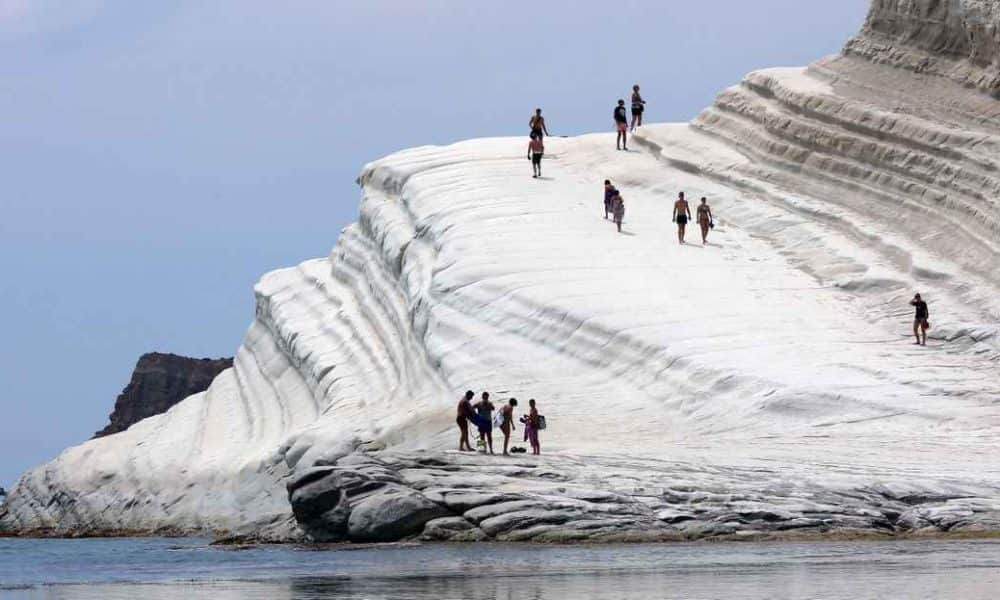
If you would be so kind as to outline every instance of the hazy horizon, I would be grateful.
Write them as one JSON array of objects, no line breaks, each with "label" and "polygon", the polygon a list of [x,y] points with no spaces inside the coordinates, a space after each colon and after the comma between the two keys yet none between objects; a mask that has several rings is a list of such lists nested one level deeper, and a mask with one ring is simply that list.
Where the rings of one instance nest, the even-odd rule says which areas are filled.
[{"label": "hazy horizon", "polygon": [[121,0],[0,0],[1,156],[6,169],[0,228],[0,263],[7,280],[0,302],[9,333],[0,358],[6,388],[0,432],[0,485],[10,487],[21,472],[86,439],[103,426],[138,357],[149,350],[210,357],[232,356],[253,316],[252,284],[265,272],[328,253],[341,229],[356,218],[358,193],[354,179],[363,164],[396,149],[484,136],[523,135],[530,110],[542,106],[553,135],[609,130],[611,106],[636,82],[643,86],[649,122],[688,120],[748,71],[763,67],[803,65],[838,50],[863,22],[868,2],[804,3],[794,0],[763,0],[755,4],[726,0],[679,3],[624,2],[594,6],[567,2],[479,4],[440,1],[344,3],[303,0],[281,5],[261,0],[223,0],[132,3]]}]

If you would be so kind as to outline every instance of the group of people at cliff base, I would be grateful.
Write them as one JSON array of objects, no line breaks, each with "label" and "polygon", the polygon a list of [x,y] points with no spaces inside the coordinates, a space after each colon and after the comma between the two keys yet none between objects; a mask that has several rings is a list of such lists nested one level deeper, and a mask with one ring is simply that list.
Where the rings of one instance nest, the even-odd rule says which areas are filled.
[{"label": "group of people at cliff base", "polygon": [[[458,403],[456,421],[460,431],[459,444],[459,451],[473,452],[469,437],[470,424],[476,428],[479,434],[477,444],[481,451],[494,454],[492,430],[495,426],[504,434],[503,455],[527,451],[523,448],[509,446],[512,432],[516,430],[514,422],[514,410],[518,405],[516,398],[511,398],[498,411],[491,401],[489,392],[483,392],[479,401],[473,404],[474,392],[469,390]],[[529,399],[529,413],[521,416],[519,420],[524,430],[524,441],[529,442],[534,455],[540,454],[539,431],[546,428],[545,417],[539,414],[535,399]]]},{"label": "group of people at cliff base", "polygon": [[[624,201],[620,192],[607,178],[604,182],[604,218],[608,219],[610,213],[619,233],[621,232],[625,208]],[[690,207],[684,192],[680,192],[678,200],[674,202],[672,221],[678,225],[678,239],[680,244],[685,244],[686,225],[692,218]],[[710,207],[707,202],[707,198],[702,197],[700,203],[696,208],[696,218],[701,230],[703,245],[707,245],[707,239],[709,231],[714,228],[714,218]]]}]

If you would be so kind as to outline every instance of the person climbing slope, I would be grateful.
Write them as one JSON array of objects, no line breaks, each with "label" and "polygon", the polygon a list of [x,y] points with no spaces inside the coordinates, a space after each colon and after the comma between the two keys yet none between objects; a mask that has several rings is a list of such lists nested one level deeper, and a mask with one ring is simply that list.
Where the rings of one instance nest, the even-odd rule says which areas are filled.
[{"label": "person climbing slope", "polygon": [[528,147],[528,157],[532,164],[533,172],[533,178],[537,178],[541,177],[541,162],[544,152],[544,147],[541,135],[537,135],[533,132]]},{"label": "person climbing slope", "polygon": [[616,145],[617,150],[627,150],[627,133],[628,123],[627,112],[625,106],[625,101],[619,98],[618,103],[614,110],[613,115],[617,132]]},{"label": "person climbing slope", "polygon": [[604,218],[607,219],[612,212],[612,198],[618,193],[615,187],[611,183],[607,178],[604,182]]},{"label": "person climbing slope", "polygon": [[459,402],[457,408],[456,422],[460,430],[460,434],[459,451],[474,451],[471,447],[468,434],[469,419],[473,418],[474,412],[471,403],[471,401],[474,396],[474,391],[469,390]]},{"label": "person climbing slope", "polygon": [[622,225],[625,209],[625,208],[623,199],[619,191],[615,190],[615,194],[612,199],[612,209],[615,226],[620,234],[622,230]]},{"label": "person climbing slope", "polygon": [[929,309],[927,303],[923,301],[920,294],[917,292],[909,304],[915,308],[915,315],[913,325],[913,333],[916,339],[915,345],[926,345],[927,330],[930,326],[929,321]]},{"label": "person climbing slope", "polygon": [[674,204],[673,217],[673,221],[678,225],[678,239],[680,244],[684,244],[685,233],[686,225],[691,218],[691,214],[689,206],[684,193],[680,191],[678,199]]},{"label": "person climbing slope", "polygon": [[544,135],[549,137],[549,133],[547,130],[545,120],[541,113],[543,109],[537,108],[534,114],[529,121],[529,125],[531,130],[531,135],[540,138]]},{"label": "person climbing slope", "polygon": [[700,227],[703,241],[703,245],[707,245],[707,236],[710,228],[714,228],[714,220],[709,206],[705,197],[701,197],[701,202],[698,206],[696,211],[697,221]]},{"label": "person climbing slope", "polygon": [[645,102],[642,98],[639,92],[640,88],[638,84],[634,84],[632,89],[631,104],[632,120],[630,129],[634,133],[637,126],[641,128]]}]

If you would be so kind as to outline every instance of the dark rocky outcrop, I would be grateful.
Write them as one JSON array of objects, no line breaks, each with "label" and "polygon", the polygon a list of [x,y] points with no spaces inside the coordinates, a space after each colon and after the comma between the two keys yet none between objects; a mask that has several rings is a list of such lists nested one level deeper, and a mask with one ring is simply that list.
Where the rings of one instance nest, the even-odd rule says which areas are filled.
[{"label": "dark rocky outcrop", "polygon": [[141,420],[164,412],[188,396],[206,390],[217,375],[224,370],[232,367],[233,358],[199,359],[165,353],[152,352],[142,355],[139,359],[128,384],[117,398],[107,426],[95,434],[95,438],[121,432]]}]

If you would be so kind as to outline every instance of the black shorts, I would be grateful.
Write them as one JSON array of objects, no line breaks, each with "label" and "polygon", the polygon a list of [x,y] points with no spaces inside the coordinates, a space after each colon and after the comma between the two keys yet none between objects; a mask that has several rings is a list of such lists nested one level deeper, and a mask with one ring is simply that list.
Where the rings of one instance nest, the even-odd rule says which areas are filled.
[{"label": "black shorts", "polygon": [[543,137],[543,133],[541,128],[539,127],[535,127],[531,129],[531,136],[534,136],[539,138]]},{"label": "black shorts", "polygon": [[677,224],[680,225],[686,225],[688,221],[688,219],[686,215],[678,215],[676,219]]},{"label": "black shorts", "polygon": [[644,107],[640,105],[638,106],[632,106],[631,111],[633,115],[640,115],[643,113]]},{"label": "black shorts", "polygon": [[540,165],[543,155],[543,153],[533,153],[532,156],[532,163],[536,165]]}]

